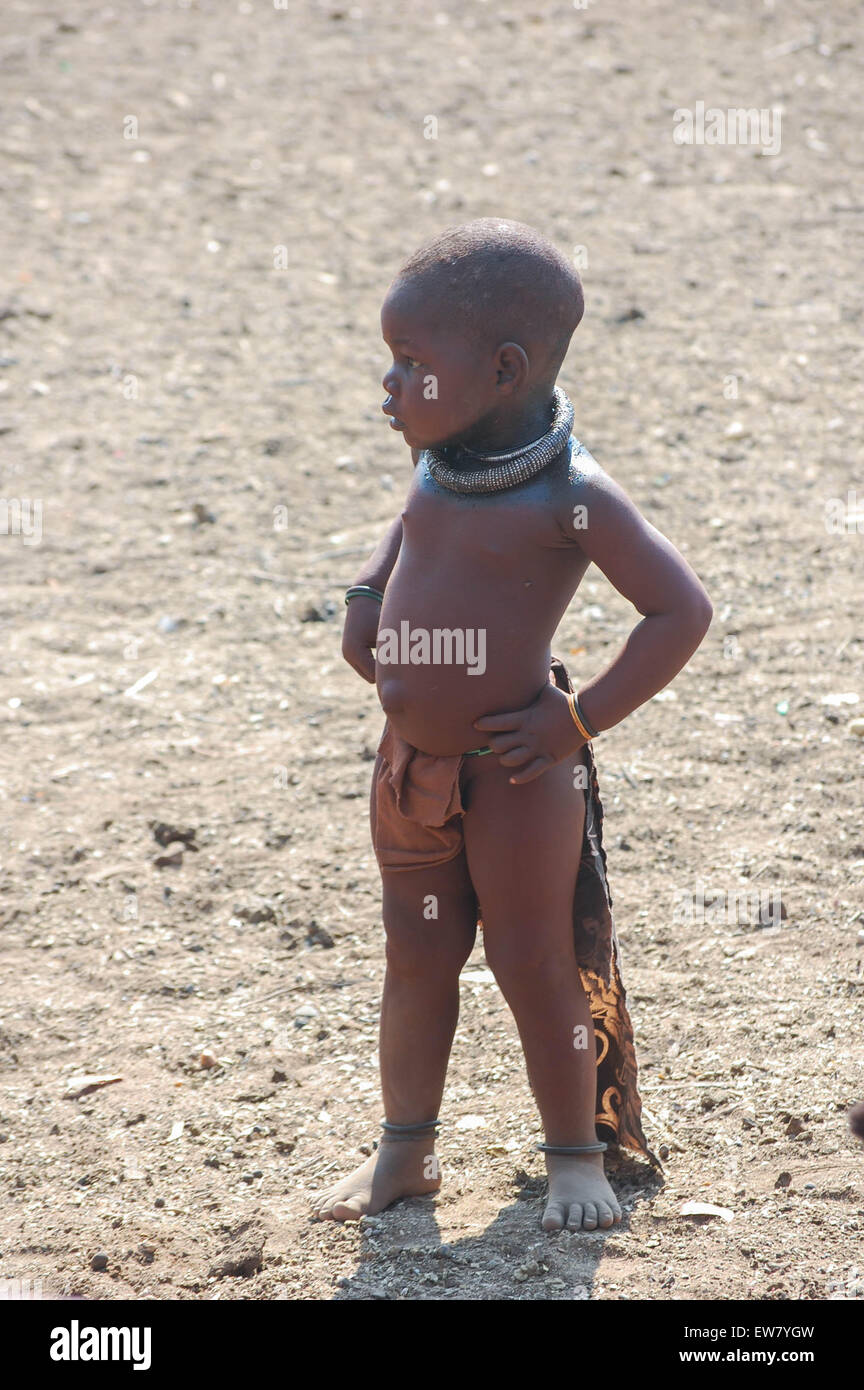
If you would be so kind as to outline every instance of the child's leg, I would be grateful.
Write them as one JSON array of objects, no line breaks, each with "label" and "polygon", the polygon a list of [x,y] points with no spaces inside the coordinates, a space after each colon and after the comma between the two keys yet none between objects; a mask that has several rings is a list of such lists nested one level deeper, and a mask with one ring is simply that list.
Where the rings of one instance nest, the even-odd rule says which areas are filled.
[{"label": "child's leg", "polygon": [[[573,899],[581,852],[585,809],[584,792],[574,786],[573,758],[564,761],[529,783],[514,786],[507,781],[513,770],[490,758],[492,766],[474,772],[465,799],[464,833],[468,864],[481,907],[487,960],[514,1014],[526,1058],[528,1074],[549,1144],[573,1146],[595,1143],[596,1055],[593,1026],[575,955],[572,922]],[[550,1195],[542,1223],[545,1230],[607,1227],[620,1218],[620,1208],[604,1176],[602,1154],[567,1156],[546,1155]]]},{"label": "child's leg", "polygon": [[[385,1118],[393,1124],[412,1124],[438,1118],[459,1006],[459,974],[472,949],[476,932],[476,900],[463,851],[456,858],[436,867],[396,872],[383,870],[383,917],[386,934],[386,969],[380,1020],[380,1067]],[[384,1132],[375,1153],[351,1175],[314,1201],[320,1219],[349,1220],[376,1213],[400,1197],[427,1193],[441,1186],[434,1162],[434,1135],[427,1132],[414,1139],[392,1138]]]}]

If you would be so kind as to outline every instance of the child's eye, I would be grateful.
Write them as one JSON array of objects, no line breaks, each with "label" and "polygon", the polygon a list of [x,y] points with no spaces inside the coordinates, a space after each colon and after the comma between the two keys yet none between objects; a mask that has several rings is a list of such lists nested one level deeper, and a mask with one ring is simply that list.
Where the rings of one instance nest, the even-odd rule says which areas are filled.
[{"label": "child's eye", "polygon": [[405,361],[406,360],[410,368],[416,368],[422,365],[420,361],[416,359],[410,357],[406,357]]}]

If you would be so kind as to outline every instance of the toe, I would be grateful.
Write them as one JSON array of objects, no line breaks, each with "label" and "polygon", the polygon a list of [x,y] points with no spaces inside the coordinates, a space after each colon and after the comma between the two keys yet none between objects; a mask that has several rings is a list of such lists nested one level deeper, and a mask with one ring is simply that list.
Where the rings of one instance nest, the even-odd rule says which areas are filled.
[{"label": "toe", "polygon": [[338,1221],[357,1221],[363,1214],[362,1198],[353,1198],[348,1200],[335,1203],[332,1209],[332,1218]]},{"label": "toe", "polygon": [[312,1201],[314,1212],[318,1219],[323,1220],[333,1219],[333,1208],[339,1200],[339,1190],[331,1188],[315,1196]]},{"label": "toe", "polygon": [[595,1204],[590,1202],[584,1204],[583,1223],[583,1228],[587,1230],[592,1230],[596,1229],[598,1223],[597,1216],[597,1209]]},{"label": "toe", "polygon": [[574,1203],[570,1206],[567,1224],[568,1229],[573,1230],[578,1230],[582,1228],[583,1220],[583,1209],[581,1204]]},{"label": "toe", "polygon": [[542,1221],[542,1229],[548,1232],[561,1230],[565,1223],[566,1215],[564,1207],[562,1203],[555,1201],[551,1201],[547,1206]]},{"label": "toe", "polygon": [[598,1202],[597,1206],[598,1226],[602,1229],[608,1229],[614,1222],[614,1215],[611,1206],[605,1202]]}]

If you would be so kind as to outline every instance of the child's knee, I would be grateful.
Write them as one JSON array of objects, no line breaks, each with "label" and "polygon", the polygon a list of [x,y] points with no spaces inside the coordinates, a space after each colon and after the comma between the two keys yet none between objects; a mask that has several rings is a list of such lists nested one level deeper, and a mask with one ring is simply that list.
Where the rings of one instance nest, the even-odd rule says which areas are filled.
[{"label": "child's knee", "polygon": [[[388,891],[384,906],[384,923],[386,935],[385,955],[388,969],[400,975],[419,974],[456,977],[471,953],[476,938],[477,906],[473,890],[442,883],[431,884],[425,875],[404,875],[398,892]],[[434,886],[438,892],[425,891]]]},{"label": "child's knee", "polygon": [[407,927],[388,928],[385,948],[385,959],[388,973],[402,979],[414,979],[420,982],[439,983],[443,979],[458,980],[459,973],[471,953],[473,942],[466,933],[461,940],[450,937],[446,940],[434,940],[434,923],[419,927],[415,923]]},{"label": "child's knee", "polygon": [[507,1000],[534,995],[546,998],[576,965],[571,945],[566,949],[558,949],[547,941],[540,940],[531,931],[529,922],[524,932],[515,933],[505,940],[496,940],[494,932],[484,929],[484,943],[487,963]]}]

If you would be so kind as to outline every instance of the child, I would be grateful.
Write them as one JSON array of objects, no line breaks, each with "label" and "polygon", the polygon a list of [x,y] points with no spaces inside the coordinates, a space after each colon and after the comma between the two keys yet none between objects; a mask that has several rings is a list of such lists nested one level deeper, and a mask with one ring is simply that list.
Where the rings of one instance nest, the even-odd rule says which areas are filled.
[{"label": "child", "polygon": [[[365,680],[376,683],[386,720],[373,772],[370,812],[373,843],[382,878],[386,963],[380,1027],[380,1065],[385,1118],[381,1143],[362,1166],[314,1202],[319,1219],[349,1220],[378,1212],[400,1197],[433,1192],[441,1184],[433,1146],[459,1004],[459,974],[473,947],[480,917],[487,961],[514,1015],[542,1125],[549,1187],[543,1230],[608,1228],[622,1215],[606,1177],[598,1131],[655,1161],[641,1130],[632,1033],[621,986],[601,837],[602,814],[589,739],[614,726],[668,683],[696,650],[712,620],[711,602],[693,570],[571,435],[572,407],[555,380],[584,306],[579,279],[569,262],[535,230],[520,223],[484,218],[443,233],[406,262],[384,298],[381,332],[392,353],[383,410],[411,448],[414,473],[403,510],[348,592],[342,655]],[[565,669],[549,646],[559,622],[592,560],[642,616],[613,662],[574,693]]]}]

